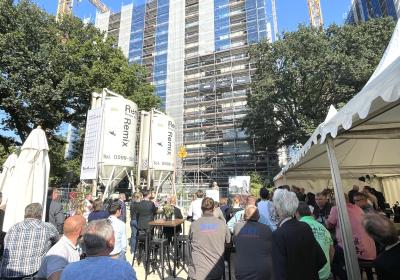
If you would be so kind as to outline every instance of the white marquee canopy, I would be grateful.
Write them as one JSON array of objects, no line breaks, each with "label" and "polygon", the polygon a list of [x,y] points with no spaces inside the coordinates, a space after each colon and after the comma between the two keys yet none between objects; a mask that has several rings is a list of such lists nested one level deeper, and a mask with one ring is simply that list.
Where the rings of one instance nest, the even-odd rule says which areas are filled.
[{"label": "white marquee canopy", "polygon": [[400,67],[400,21],[398,21],[395,31],[380,63],[368,82],[360,92],[355,96],[337,113],[332,107],[325,121],[319,125],[310,138],[298,153],[282,170],[274,179],[276,185],[283,184],[295,184],[302,187],[316,188],[320,189],[332,185],[335,192],[336,206],[337,204],[345,259],[348,279],[361,280],[354,242],[345,200],[343,184],[349,184],[349,180],[368,174],[377,176],[384,187],[383,178],[389,177],[394,186],[398,191],[400,183]]}]

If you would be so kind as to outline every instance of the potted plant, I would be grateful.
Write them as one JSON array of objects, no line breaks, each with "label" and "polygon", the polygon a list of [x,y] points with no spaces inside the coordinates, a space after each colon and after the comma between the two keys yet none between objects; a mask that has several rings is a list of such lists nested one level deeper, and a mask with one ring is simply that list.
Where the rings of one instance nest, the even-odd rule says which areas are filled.
[{"label": "potted plant", "polygon": [[172,205],[168,204],[164,204],[163,209],[163,213],[165,220],[172,220],[172,217],[174,213],[174,207]]}]

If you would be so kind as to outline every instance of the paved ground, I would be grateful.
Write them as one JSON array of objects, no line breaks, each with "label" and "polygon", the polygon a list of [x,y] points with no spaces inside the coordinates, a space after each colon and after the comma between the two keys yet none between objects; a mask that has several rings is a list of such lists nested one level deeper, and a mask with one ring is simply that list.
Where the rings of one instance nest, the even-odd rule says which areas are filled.
[{"label": "paved ground", "polygon": [[[184,271],[180,272],[177,276],[177,278],[173,278],[173,277],[168,275],[169,271],[169,270],[167,265],[165,265],[164,275],[165,279],[171,279],[186,280],[187,278],[187,273]],[[144,280],[145,278],[145,272],[143,264],[138,265],[136,261],[135,260],[134,269],[136,271],[137,279],[140,280]],[[155,272],[156,273],[149,274],[147,278],[149,280],[157,280],[162,278]],[[130,263],[132,263],[132,256],[129,251],[126,255],[129,262]],[[173,267],[173,263],[171,261],[171,268]],[[177,274],[179,271],[179,269],[177,269]]]},{"label": "paved ground", "polygon": [[[180,269],[177,269],[177,278],[173,278],[172,276],[169,276],[169,272],[168,265],[165,265],[164,277],[169,280],[172,279],[182,280],[186,280],[187,278],[187,274],[184,270],[180,272]],[[143,264],[138,265],[136,260],[134,264],[134,269],[136,273],[137,277],[138,280],[144,280],[145,278],[145,272]],[[158,280],[162,278],[155,272],[156,273],[149,274],[147,278],[147,280]],[[133,256],[130,252],[130,248],[129,247],[126,256],[128,263],[132,263]],[[129,238],[131,234],[131,228],[130,230],[129,222],[127,222],[126,231],[127,237]],[[185,232],[187,232],[189,227],[188,222],[186,222],[185,228]],[[171,268],[173,268],[173,264],[171,261]],[[130,221],[129,217],[127,217],[127,221]],[[129,211],[127,211],[128,216]]]}]

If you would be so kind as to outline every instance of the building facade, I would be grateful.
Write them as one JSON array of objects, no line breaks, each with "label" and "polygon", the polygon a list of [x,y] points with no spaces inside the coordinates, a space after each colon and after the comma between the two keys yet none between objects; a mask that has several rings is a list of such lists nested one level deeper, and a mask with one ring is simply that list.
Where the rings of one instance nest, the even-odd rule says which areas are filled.
[{"label": "building facade", "polygon": [[352,0],[350,10],[348,14],[346,19],[346,23],[354,23],[366,21],[372,18],[382,17],[386,17],[388,16],[393,17],[396,21],[400,16],[400,0]]},{"label": "building facade", "polygon": [[139,0],[131,4],[123,6],[121,12],[113,14],[107,13],[96,15],[96,26],[116,38],[118,44],[131,63],[138,63],[145,66],[149,72],[149,80],[155,87],[156,94],[162,98],[164,111],[175,119],[176,123],[177,148],[184,146],[188,153],[187,157],[178,163],[178,178],[188,186],[204,187],[214,180],[221,186],[227,186],[229,177],[244,175],[251,171],[258,171],[272,177],[277,160],[276,153],[255,150],[252,141],[248,139],[241,127],[242,120],[246,113],[246,98],[250,90],[251,77],[255,70],[248,54],[250,46],[262,40],[275,41],[277,34],[275,5],[273,0]]}]

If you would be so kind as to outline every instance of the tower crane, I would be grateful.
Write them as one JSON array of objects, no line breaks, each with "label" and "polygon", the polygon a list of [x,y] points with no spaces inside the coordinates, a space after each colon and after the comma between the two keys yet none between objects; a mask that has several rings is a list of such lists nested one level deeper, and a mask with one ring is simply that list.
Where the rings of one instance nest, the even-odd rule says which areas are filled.
[{"label": "tower crane", "polygon": [[[73,0],[58,0],[58,5],[57,9],[56,20],[59,21],[63,16],[68,15],[72,15]],[[110,12],[110,9],[103,3],[99,0],[89,0],[90,3],[94,5],[99,12],[102,13]]]},{"label": "tower crane", "polygon": [[322,11],[321,9],[320,0],[307,0],[308,2],[309,15],[310,17],[311,26],[322,29],[323,25]]}]

